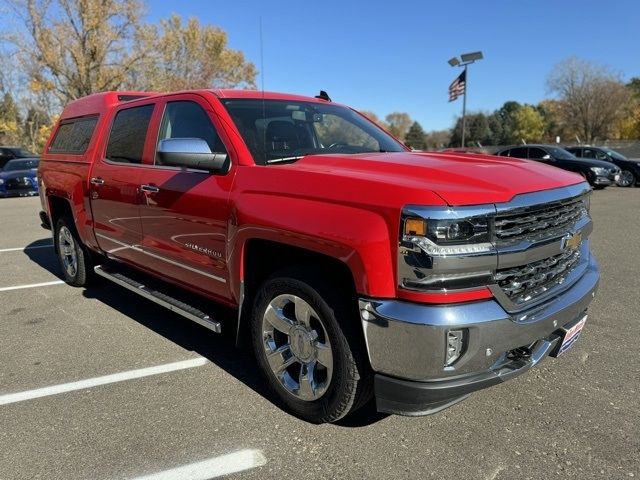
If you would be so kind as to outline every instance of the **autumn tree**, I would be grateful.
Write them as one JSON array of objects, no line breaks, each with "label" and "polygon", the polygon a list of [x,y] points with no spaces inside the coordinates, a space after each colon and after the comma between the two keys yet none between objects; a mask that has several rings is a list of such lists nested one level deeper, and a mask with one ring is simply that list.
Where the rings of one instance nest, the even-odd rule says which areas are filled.
[{"label": "autumn tree", "polygon": [[388,129],[389,127],[386,123],[377,116],[374,112],[366,110],[360,110],[360,113],[379,126],[385,129]]},{"label": "autumn tree", "polygon": [[445,130],[431,131],[425,134],[425,149],[441,149],[446,147],[450,144],[451,138],[451,130]]},{"label": "autumn tree", "polygon": [[557,100],[548,99],[539,102],[536,108],[542,117],[544,122],[544,130],[545,128],[544,138],[555,143],[556,137],[560,137],[561,142],[573,141],[576,136],[576,132],[569,127],[566,123],[562,113],[562,103]]},{"label": "autumn tree", "polygon": [[55,96],[61,104],[96,92],[126,88],[138,89],[153,88],[161,90],[203,87],[241,87],[254,85],[256,72],[254,66],[245,60],[242,53],[228,48],[226,34],[218,28],[200,25],[194,18],[184,24],[178,15],[161,22],[159,27],[141,22],[145,4],[140,0],[7,0],[12,2],[25,27],[23,34],[15,34],[13,40],[21,55],[23,67],[28,74],[31,89],[35,92],[44,92]]},{"label": "autumn tree", "polygon": [[403,141],[407,133],[413,122],[411,118],[407,113],[401,112],[394,112],[389,114],[385,117],[388,127],[389,132],[397,138]]},{"label": "autumn tree", "polygon": [[425,133],[421,125],[416,121],[411,125],[405,137],[405,144],[413,149],[418,150],[425,150]]},{"label": "autumn tree", "polygon": [[581,139],[586,142],[607,138],[612,128],[622,118],[630,96],[629,92],[617,75],[607,68],[593,63],[575,58],[570,58],[557,65],[549,76],[547,82],[549,90],[556,95],[561,103],[561,112],[564,120],[570,128],[574,129]]},{"label": "autumn tree", "polygon": [[0,144],[11,145],[16,145],[20,143],[21,135],[21,122],[17,106],[11,93],[7,92],[2,97],[0,101]]},{"label": "autumn tree", "polygon": [[631,96],[631,100],[628,105],[624,116],[618,123],[615,128],[617,137],[623,139],[640,139],[640,78],[634,76],[626,86]]},{"label": "autumn tree", "polygon": [[22,125],[22,145],[26,147],[28,151],[40,152],[43,148],[51,131],[52,123],[52,119],[46,111],[35,104],[32,104],[27,111],[27,113]]},{"label": "autumn tree", "polygon": [[504,145],[516,143],[520,140],[514,135],[515,121],[515,114],[522,108],[521,104],[515,101],[507,101],[495,112],[496,120],[499,120],[501,133],[500,136],[500,141],[495,144],[504,144]]},{"label": "autumn tree", "polygon": [[62,104],[96,92],[121,88],[130,77],[131,72],[146,53],[132,48],[142,32],[141,19],[144,4],[137,0],[26,0],[22,2],[16,0],[17,10],[24,22],[26,35],[16,36],[15,42],[21,53],[23,65],[30,78],[32,90],[52,93]]},{"label": "autumn tree", "polygon": [[227,48],[227,34],[219,28],[208,25],[203,25],[194,17],[183,23],[181,17],[175,14],[168,19],[161,21],[159,27],[151,26],[143,37],[142,45],[138,46],[146,56],[139,71],[134,71],[135,77],[132,83],[135,87],[158,91],[168,91],[201,88],[223,88],[242,87],[255,88],[256,69],[252,63],[246,61],[242,52]]},{"label": "autumn tree", "polygon": [[544,118],[542,116],[535,108],[529,105],[525,105],[516,111],[513,116],[513,127],[512,134],[514,138],[530,143],[541,141],[545,132]]}]

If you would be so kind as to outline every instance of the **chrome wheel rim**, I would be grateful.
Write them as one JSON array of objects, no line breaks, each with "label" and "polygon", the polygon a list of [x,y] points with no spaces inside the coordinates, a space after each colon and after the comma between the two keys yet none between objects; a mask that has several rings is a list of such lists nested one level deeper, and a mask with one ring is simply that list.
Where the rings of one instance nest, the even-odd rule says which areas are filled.
[{"label": "chrome wheel rim", "polygon": [[298,399],[309,401],[317,400],[325,394],[330,384],[333,370],[333,360],[332,349],[326,329],[321,318],[305,300],[294,295],[284,294],[276,297],[269,303],[263,315],[262,326],[265,358],[273,375],[284,390]]},{"label": "chrome wheel rim", "polygon": [[62,226],[59,231],[58,236],[58,245],[60,257],[62,261],[62,265],[67,274],[71,277],[75,277],[78,267],[76,250],[75,245],[75,241],[70,231],[66,226]]},{"label": "chrome wheel rim", "polygon": [[622,171],[620,174],[617,184],[622,187],[626,187],[630,186],[633,182],[634,178],[633,173],[629,171]]}]

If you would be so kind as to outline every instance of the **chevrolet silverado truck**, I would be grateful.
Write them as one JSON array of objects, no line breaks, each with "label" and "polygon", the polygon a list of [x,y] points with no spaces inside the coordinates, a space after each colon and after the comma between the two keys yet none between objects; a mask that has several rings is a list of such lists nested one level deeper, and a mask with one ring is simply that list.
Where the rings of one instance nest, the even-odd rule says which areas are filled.
[{"label": "chevrolet silverado truck", "polygon": [[[548,356],[556,357],[574,345],[587,319],[587,308],[595,294],[599,278],[597,262],[590,251],[590,187],[579,175],[527,160],[474,154],[414,152],[355,110],[332,102],[326,93],[311,97],[252,91],[204,90],[162,94],[139,92],[105,92],[74,101],[64,109],[41,158],[38,177],[43,226],[51,228],[64,279],[73,286],[85,286],[97,274],[215,332],[228,331],[240,345],[249,345],[277,403],[309,422],[334,422],[373,399],[379,412],[419,416],[437,412],[466,398],[470,393],[515,378]],[[218,305],[232,314],[224,316],[213,314]]]}]

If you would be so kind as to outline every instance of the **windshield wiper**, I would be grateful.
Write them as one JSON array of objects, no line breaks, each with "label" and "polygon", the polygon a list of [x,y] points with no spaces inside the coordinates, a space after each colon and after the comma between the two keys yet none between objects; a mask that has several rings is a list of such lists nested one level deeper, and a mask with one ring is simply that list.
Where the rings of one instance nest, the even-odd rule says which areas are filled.
[{"label": "windshield wiper", "polygon": [[304,157],[304,155],[302,156],[297,156],[278,158],[276,159],[266,160],[267,165],[268,164],[279,163],[289,161],[295,161],[300,159]]}]

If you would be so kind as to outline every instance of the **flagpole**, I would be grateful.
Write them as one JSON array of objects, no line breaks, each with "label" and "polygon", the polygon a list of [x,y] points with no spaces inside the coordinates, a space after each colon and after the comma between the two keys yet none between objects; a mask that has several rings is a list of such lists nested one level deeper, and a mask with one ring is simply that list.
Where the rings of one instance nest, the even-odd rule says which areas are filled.
[{"label": "flagpole", "polygon": [[461,55],[460,58],[454,57],[448,60],[449,65],[453,67],[464,67],[464,71],[450,86],[450,101],[457,99],[459,95],[460,77],[464,77],[463,103],[462,120],[461,149],[465,147],[466,127],[466,104],[468,84],[468,65],[475,62],[475,61],[483,59],[483,55],[481,51],[466,53]]},{"label": "flagpole", "polygon": [[465,83],[463,98],[462,126],[461,147],[464,148],[465,146],[465,140],[466,118],[466,100],[467,96],[468,82],[467,66],[465,63],[464,67]]}]

